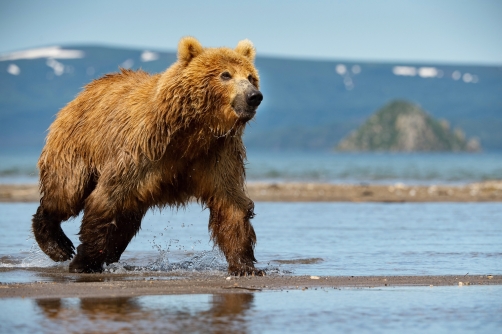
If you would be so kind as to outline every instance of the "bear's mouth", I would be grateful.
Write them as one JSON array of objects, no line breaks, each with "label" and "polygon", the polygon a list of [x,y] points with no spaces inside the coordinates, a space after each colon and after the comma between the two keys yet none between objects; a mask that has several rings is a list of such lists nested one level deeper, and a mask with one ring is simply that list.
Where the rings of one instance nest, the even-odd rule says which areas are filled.
[{"label": "bear's mouth", "polygon": [[233,108],[237,115],[238,115],[239,119],[246,122],[252,119],[256,114],[257,107],[250,107],[243,109],[239,109]]}]

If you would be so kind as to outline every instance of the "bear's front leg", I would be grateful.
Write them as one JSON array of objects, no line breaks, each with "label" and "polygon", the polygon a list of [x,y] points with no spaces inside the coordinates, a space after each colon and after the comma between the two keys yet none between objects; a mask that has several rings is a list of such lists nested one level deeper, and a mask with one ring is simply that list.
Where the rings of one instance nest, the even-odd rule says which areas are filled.
[{"label": "bear's front leg", "polygon": [[243,210],[231,205],[227,206],[219,204],[210,205],[210,215],[209,228],[211,232],[211,238],[224,254],[228,263],[228,270],[231,275],[241,276],[242,275],[253,275],[264,276],[265,272],[254,267],[256,260],[254,256],[254,246],[256,242],[256,236],[250,220],[254,215],[253,211],[254,205],[250,199],[249,204],[247,208]]}]

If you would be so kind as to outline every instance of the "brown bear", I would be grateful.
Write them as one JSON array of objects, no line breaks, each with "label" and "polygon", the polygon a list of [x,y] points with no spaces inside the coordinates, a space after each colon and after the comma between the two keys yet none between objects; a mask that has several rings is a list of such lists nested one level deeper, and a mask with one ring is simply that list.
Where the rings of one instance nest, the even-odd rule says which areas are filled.
[{"label": "brown bear", "polygon": [[[229,273],[236,275],[254,274],[263,275],[263,271],[255,269],[254,245],[257,239],[250,220],[254,215],[254,205],[245,192],[245,173],[244,162],[246,155],[242,137],[246,123],[253,118],[263,98],[259,88],[259,76],[253,64],[256,52],[250,40],[240,41],[235,49],[225,48],[204,48],[194,37],[185,37],[179,43],[177,61],[163,73],[152,75],[140,70],[134,71],[121,69],[120,73],[109,74],[88,84],[80,94],[60,111],[50,128],[39,161],[41,201],[32,221],[33,234],[41,249],[54,261],[65,261],[75,256],[69,266],[70,272],[102,272],[102,265],[117,262],[131,240],[140,229],[141,221],[150,207],[180,207],[195,199],[210,210],[209,228],[212,239],[227,258]],[[83,209],[84,213],[79,233],[80,244],[75,255],[74,246],[61,228],[61,222],[78,215]]]}]

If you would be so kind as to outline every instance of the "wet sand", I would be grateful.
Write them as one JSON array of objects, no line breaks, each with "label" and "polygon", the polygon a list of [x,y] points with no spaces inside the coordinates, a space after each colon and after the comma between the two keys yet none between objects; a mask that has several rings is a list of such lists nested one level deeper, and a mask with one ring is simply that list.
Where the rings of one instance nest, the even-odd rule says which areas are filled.
[{"label": "wet sand", "polygon": [[[345,184],[307,183],[275,183],[251,182],[247,184],[247,190],[250,198],[257,202],[393,202],[502,202],[502,181],[487,181],[459,186],[445,185],[434,185],[418,186],[399,184],[386,185],[366,184],[359,185]],[[5,185],[0,185],[0,202],[38,202],[40,197],[37,185]]]},{"label": "wet sand", "polygon": [[284,290],[304,290],[320,288],[364,288],[410,286],[460,286],[465,287],[476,285],[502,285],[502,275],[471,275],[447,276],[351,276],[347,277],[337,276],[284,276],[248,277],[229,277],[200,274],[178,275],[167,273],[157,273],[151,272],[138,275],[132,274],[86,274],[46,273],[46,278],[53,278],[42,282],[26,283],[0,284],[0,298],[47,298],[92,297],[128,297],[150,295],[206,294]]},{"label": "wet sand", "polygon": [[475,183],[462,186],[439,185],[417,186],[400,184],[386,185],[377,185],[373,184],[361,185],[337,184],[309,183],[249,183],[247,187],[250,198],[256,201],[279,202],[383,202],[496,202],[502,201],[502,181],[488,181],[481,183]]}]

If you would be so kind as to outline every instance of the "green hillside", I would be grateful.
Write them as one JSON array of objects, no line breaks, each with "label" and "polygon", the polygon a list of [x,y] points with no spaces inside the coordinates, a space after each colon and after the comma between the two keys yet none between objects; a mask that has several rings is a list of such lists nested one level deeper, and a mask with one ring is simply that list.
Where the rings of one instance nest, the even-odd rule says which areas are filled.
[{"label": "green hillside", "polygon": [[459,129],[451,130],[448,122],[444,120],[440,121],[433,118],[417,105],[406,101],[397,100],[387,104],[373,115],[358,129],[350,134],[338,144],[337,149],[343,151],[402,151],[406,152],[421,151],[476,151],[480,149],[479,141],[475,139],[467,140],[463,131]]}]

